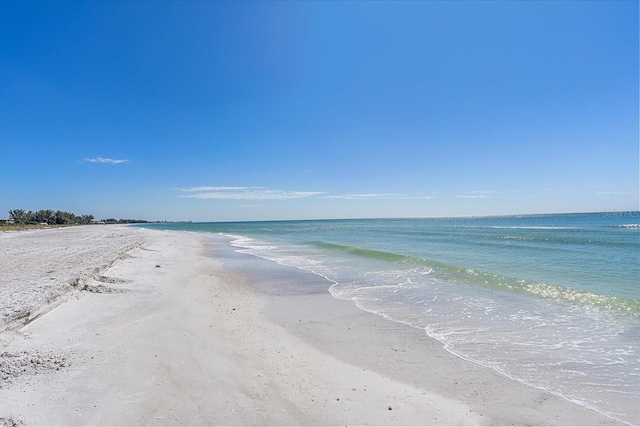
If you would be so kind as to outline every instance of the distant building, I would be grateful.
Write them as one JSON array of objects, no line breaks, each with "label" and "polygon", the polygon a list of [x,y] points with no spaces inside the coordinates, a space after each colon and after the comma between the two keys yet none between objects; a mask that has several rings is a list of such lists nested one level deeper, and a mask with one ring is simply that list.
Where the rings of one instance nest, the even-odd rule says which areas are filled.
[{"label": "distant building", "polygon": [[14,219],[8,218],[0,218],[0,225],[10,225],[15,223]]}]

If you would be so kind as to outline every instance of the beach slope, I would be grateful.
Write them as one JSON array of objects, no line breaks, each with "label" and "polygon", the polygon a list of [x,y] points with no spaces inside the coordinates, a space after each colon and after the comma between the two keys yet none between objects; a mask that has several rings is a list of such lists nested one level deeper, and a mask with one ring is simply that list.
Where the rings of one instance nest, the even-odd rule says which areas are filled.
[{"label": "beach slope", "polygon": [[[97,261],[87,256],[81,263],[79,286],[65,292],[54,310],[42,310],[25,325],[15,324],[2,332],[0,364],[0,419],[32,425],[494,425],[498,424],[595,425],[613,424],[609,418],[450,355],[421,332],[362,311],[349,302],[333,299],[328,293],[298,296],[270,294],[260,291],[258,270],[228,269],[223,258],[212,257],[211,242],[198,234],[142,230],[123,227],[106,228],[116,243],[110,253]],[[46,252],[61,237],[50,229],[27,234],[0,236],[3,257],[12,265],[13,281],[27,276],[43,292],[52,283],[50,267],[20,273],[21,239],[30,239],[29,245],[52,265],[62,262]],[[87,227],[70,236],[64,247],[93,246],[88,236],[96,230]],[[19,309],[9,292],[2,293],[2,309]],[[280,269],[270,280],[282,274],[293,274]],[[244,256],[243,263],[260,262]]]}]

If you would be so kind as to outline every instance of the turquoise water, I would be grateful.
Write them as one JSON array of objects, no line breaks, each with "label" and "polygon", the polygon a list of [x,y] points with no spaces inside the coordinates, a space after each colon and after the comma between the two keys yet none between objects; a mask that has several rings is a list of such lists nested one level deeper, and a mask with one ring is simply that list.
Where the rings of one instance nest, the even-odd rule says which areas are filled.
[{"label": "turquoise water", "polygon": [[431,219],[383,219],[225,223],[182,223],[149,225],[148,227],[209,233],[211,238],[231,243],[239,251],[326,277],[328,290],[334,297],[352,301],[362,309],[420,329],[441,342],[448,351],[460,357],[494,369],[511,378],[551,392],[630,424],[640,424],[640,233],[638,212]]}]

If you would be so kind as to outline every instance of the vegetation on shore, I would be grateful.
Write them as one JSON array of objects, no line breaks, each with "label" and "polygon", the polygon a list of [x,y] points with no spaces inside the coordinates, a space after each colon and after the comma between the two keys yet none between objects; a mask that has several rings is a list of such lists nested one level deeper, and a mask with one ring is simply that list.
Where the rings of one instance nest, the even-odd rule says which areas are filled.
[{"label": "vegetation on shore", "polygon": [[6,220],[0,220],[0,226],[5,230],[18,230],[43,227],[91,224],[119,224],[146,223],[147,221],[143,220],[110,218],[96,221],[94,216],[90,214],[77,215],[71,212],[67,212],[58,210],[44,209],[36,211],[26,211],[22,209],[14,209],[8,211],[10,217]]},{"label": "vegetation on shore", "polygon": [[73,213],[56,210],[44,209],[36,211],[26,211],[22,209],[9,210],[9,222],[19,225],[59,225],[82,224],[91,224],[94,220],[94,215],[82,215],[78,216]]}]

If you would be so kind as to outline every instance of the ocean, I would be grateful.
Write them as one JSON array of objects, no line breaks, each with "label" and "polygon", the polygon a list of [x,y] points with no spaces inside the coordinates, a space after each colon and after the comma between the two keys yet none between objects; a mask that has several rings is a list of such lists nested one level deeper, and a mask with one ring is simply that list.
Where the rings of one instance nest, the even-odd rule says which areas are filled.
[{"label": "ocean", "polygon": [[206,233],[213,239],[231,244],[237,251],[316,274],[327,279],[327,291],[336,298],[351,301],[363,310],[421,330],[441,343],[453,355],[493,369],[510,378],[550,392],[629,424],[640,424],[640,212],[626,212],[456,218],[381,219],[285,221],[221,223],[182,223],[150,224],[145,227]]}]

